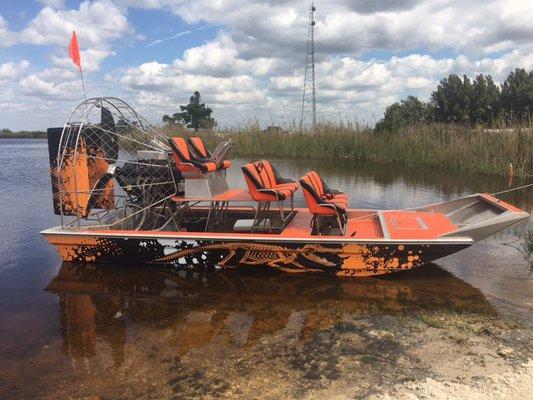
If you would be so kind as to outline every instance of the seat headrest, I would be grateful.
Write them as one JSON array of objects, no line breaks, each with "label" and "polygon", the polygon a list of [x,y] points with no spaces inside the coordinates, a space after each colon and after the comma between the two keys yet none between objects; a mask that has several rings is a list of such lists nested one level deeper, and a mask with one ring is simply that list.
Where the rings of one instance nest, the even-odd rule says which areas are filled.
[{"label": "seat headrest", "polygon": [[315,182],[311,173],[306,173],[299,181],[301,186],[304,191],[306,191],[311,194],[317,203],[321,203],[321,195],[320,190],[317,189]]},{"label": "seat headrest", "polygon": [[207,157],[208,155],[207,149],[203,141],[200,137],[192,137],[188,139],[188,141],[196,152],[197,152],[200,157]]},{"label": "seat headrest", "polygon": [[175,137],[168,140],[172,148],[175,152],[180,158],[183,162],[187,162],[191,159],[187,143],[184,138],[179,137]]},{"label": "seat headrest", "polygon": [[264,187],[260,176],[258,172],[254,161],[246,164],[241,168],[246,177],[248,177],[253,184],[259,189],[263,189]]}]

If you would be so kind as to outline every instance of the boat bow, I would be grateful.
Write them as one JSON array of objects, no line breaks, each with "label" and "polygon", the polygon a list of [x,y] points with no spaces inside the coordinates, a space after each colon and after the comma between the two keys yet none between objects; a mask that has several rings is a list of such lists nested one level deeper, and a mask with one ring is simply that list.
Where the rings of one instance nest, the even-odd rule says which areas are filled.
[{"label": "boat bow", "polygon": [[446,216],[458,229],[441,235],[442,238],[446,238],[469,237],[475,242],[482,240],[500,231],[525,220],[529,218],[529,213],[522,210],[491,195],[478,193],[457,199],[422,207],[416,210],[419,211],[440,213]]}]

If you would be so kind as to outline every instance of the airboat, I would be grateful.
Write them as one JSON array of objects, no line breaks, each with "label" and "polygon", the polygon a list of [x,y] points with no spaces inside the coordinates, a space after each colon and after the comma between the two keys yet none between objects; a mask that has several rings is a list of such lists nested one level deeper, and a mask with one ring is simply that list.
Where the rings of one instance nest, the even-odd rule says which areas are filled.
[{"label": "airboat", "polygon": [[[227,169],[232,167],[231,154],[234,143],[222,140],[211,153],[201,137],[170,137],[148,122],[124,101],[113,97],[87,99],[73,110],[62,128],[48,128],[48,141],[54,213],[60,216],[60,225],[40,232],[55,247],[63,261],[75,263],[113,263],[170,266],[188,269],[272,269],[294,273],[322,273],[341,276],[373,276],[411,269],[461,250],[488,236],[528,218],[529,214],[489,194],[475,194],[453,200],[407,210],[350,209],[348,195],[329,187],[315,170],[298,179],[283,177],[268,160],[255,160],[241,166],[244,186],[239,188],[229,188],[226,178]],[[294,207],[294,198],[303,194],[307,207]]]}]

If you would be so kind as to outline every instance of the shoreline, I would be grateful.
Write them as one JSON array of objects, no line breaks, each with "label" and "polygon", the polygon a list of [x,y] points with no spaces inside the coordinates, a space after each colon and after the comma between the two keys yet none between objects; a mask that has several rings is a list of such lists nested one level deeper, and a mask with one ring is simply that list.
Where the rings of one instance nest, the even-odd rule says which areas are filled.
[{"label": "shoreline", "polygon": [[0,135],[0,139],[47,139],[46,133],[45,133],[41,136],[29,136],[19,135],[15,136],[11,135]]}]

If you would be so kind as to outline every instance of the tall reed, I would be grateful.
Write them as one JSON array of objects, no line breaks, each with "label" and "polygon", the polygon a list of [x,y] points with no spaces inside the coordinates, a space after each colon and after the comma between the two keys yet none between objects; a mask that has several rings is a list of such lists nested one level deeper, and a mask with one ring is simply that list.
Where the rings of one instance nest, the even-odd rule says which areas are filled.
[{"label": "tall reed", "polygon": [[[262,132],[257,124],[251,124],[247,126],[230,128],[215,132],[203,132],[199,133],[209,147],[214,148],[219,141],[231,139],[235,144],[234,156],[251,158],[296,158],[365,160],[383,162],[390,162],[421,167],[438,167],[465,170],[484,173],[505,174],[509,163],[513,163],[515,176],[533,176],[533,125],[529,123],[525,125],[486,130],[454,125],[433,124],[413,126],[394,134],[377,134],[370,128],[351,123],[335,123],[323,122],[318,125],[314,132]],[[167,127],[163,128],[171,135],[178,134],[188,136],[193,134],[181,128]]]}]

